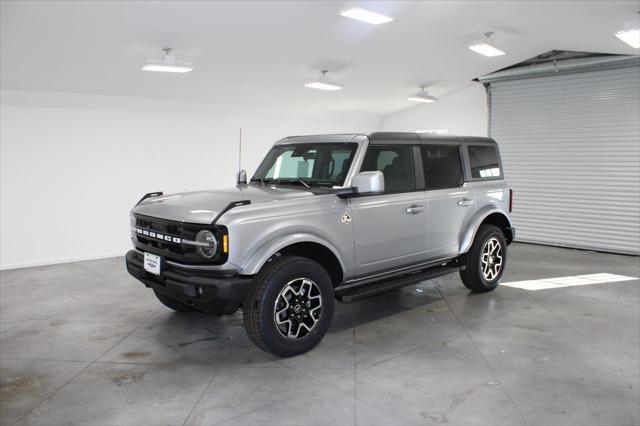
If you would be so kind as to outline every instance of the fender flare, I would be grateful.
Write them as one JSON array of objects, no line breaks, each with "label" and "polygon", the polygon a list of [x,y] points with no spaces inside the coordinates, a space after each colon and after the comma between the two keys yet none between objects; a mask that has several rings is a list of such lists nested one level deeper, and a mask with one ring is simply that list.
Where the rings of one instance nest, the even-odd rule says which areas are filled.
[{"label": "fender flare", "polygon": [[243,275],[253,275],[257,274],[265,263],[276,253],[286,247],[298,243],[315,243],[323,246],[331,251],[338,261],[344,275],[347,272],[342,258],[336,248],[331,244],[325,240],[315,235],[308,233],[301,232],[280,236],[268,241],[257,248],[240,268],[239,273]]},{"label": "fender flare", "polygon": [[469,222],[464,232],[461,236],[459,244],[459,253],[462,254],[466,253],[470,248],[478,230],[483,221],[490,215],[496,213],[500,214],[505,217],[510,227],[512,227],[512,223],[508,214],[502,209],[494,205],[488,205],[478,211]]}]

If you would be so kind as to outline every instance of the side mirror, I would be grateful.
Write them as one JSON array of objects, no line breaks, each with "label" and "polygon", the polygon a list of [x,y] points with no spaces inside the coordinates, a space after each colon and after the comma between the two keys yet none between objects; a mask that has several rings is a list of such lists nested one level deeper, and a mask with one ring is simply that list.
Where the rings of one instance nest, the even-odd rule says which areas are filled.
[{"label": "side mirror", "polygon": [[352,178],[351,184],[351,188],[346,189],[336,194],[342,198],[348,198],[360,195],[370,195],[383,193],[385,188],[384,181],[384,176],[382,172],[377,171],[360,172]]},{"label": "side mirror", "polygon": [[352,178],[352,187],[355,188],[358,194],[378,194],[383,193],[385,189],[384,176],[381,171],[368,171],[359,173]]},{"label": "side mirror", "polygon": [[247,175],[246,170],[242,169],[237,173],[237,183],[238,185],[242,185],[247,184]]}]

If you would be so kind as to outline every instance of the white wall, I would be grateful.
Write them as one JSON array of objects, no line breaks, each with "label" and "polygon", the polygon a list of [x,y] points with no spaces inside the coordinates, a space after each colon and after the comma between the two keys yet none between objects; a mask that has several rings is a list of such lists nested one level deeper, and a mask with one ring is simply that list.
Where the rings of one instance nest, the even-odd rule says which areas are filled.
[{"label": "white wall", "polygon": [[475,83],[471,86],[460,91],[441,98],[438,103],[423,104],[390,115],[384,118],[382,124],[382,129],[386,131],[410,131],[434,129],[448,129],[450,134],[473,136],[488,136],[488,118],[487,99],[484,87],[480,83]]},{"label": "white wall", "polygon": [[243,166],[251,174],[273,141],[287,135],[342,132],[366,132],[377,130],[380,120],[376,117],[324,114],[284,116],[277,112],[235,111],[228,113],[211,104],[133,98],[20,91],[2,91],[0,115],[0,269],[28,266],[121,255],[130,247],[128,213],[133,204],[146,192],[161,190],[166,193],[234,185],[237,162],[238,128],[243,127]]}]

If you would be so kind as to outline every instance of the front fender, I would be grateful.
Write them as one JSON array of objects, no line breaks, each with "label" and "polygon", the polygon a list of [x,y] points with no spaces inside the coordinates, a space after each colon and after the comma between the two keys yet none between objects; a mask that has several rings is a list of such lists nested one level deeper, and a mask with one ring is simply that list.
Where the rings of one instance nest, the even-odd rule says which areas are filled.
[{"label": "front fender", "polygon": [[468,223],[466,228],[461,235],[459,242],[459,253],[462,254],[466,253],[470,248],[478,230],[483,221],[491,214],[498,213],[504,216],[508,222],[510,227],[512,226],[511,220],[507,212],[495,205],[488,205],[477,211],[473,217]]},{"label": "front fender", "polygon": [[257,274],[264,264],[275,254],[282,249],[290,245],[303,242],[310,243],[316,243],[322,245],[330,250],[339,261],[343,274],[346,273],[344,261],[336,248],[325,240],[313,234],[302,232],[279,236],[271,240],[257,248],[242,266],[239,273],[243,275],[253,275]]}]

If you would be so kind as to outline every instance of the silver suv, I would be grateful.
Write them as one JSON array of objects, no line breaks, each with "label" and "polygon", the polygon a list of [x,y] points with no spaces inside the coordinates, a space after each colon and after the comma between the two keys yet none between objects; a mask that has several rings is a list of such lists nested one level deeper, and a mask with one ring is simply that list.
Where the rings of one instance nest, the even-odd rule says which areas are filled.
[{"label": "silver suv", "polygon": [[236,188],[165,195],[161,192],[146,194],[131,211],[131,237],[135,248],[126,254],[127,271],[152,290],[163,304],[180,313],[195,310],[213,314],[231,314],[242,308],[246,332],[257,346],[283,357],[302,353],[316,346],[330,327],[336,299],[345,304],[459,270],[463,285],[476,293],[494,290],[505,268],[507,247],[516,234],[509,217],[513,195],[505,182],[497,144],[492,139],[476,137],[430,136],[416,133],[372,133],[287,137],[275,143],[248,184],[241,171]]}]

